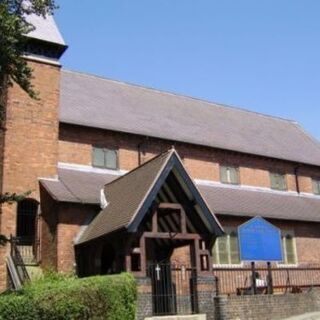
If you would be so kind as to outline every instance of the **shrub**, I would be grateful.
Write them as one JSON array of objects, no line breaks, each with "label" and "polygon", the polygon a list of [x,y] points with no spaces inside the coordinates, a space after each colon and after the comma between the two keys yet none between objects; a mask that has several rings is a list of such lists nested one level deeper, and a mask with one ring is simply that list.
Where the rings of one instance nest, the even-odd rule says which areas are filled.
[{"label": "shrub", "polygon": [[80,279],[70,276],[63,276],[55,274],[50,274],[40,279],[25,286],[20,292],[7,295],[0,297],[0,320],[10,319],[61,320],[88,319],[129,320],[133,320],[135,316],[136,287],[134,278],[130,274],[124,274],[108,276],[97,276]]},{"label": "shrub", "polygon": [[26,297],[13,294],[1,296],[0,301],[0,320],[7,320],[9,319],[14,320],[32,320],[37,319],[37,313],[32,302],[29,301]]}]

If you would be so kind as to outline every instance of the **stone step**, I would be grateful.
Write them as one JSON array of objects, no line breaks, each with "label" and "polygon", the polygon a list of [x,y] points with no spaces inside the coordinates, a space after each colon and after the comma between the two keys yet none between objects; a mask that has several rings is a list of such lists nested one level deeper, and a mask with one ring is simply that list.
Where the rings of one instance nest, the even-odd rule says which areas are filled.
[{"label": "stone step", "polygon": [[26,268],[28,273],[31,280],[31,281],[36,280],[43,276],[43,272],[41,268],[39,266],[35,265],[27,265]]}]

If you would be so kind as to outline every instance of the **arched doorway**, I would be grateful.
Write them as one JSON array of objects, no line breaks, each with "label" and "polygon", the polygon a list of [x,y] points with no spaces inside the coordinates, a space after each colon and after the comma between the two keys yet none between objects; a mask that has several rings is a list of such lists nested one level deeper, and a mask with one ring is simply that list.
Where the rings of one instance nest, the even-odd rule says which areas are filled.
[{"label": "arched doorway", "polygon": [[33,199],[26,199],[19,202],[17,208],[17,215],[16,236],[18,239],[20,245],[24,245],[31,246],[34,244],[36,236],[36,221],[39,203]]}]

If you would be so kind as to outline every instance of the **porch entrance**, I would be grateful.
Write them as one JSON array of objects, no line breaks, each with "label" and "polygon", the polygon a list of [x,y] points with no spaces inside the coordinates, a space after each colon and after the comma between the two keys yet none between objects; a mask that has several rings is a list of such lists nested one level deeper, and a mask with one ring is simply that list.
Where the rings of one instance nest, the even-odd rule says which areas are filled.
[{"label": "porch entrance", "polygon": [[163,263],[161,264],[150,264],[148,268],[148,276],[150,277],[152,286],[152,302],[154,315],[169,315],[182,314],[184,315],[197,313],[196,284],[196,267],[181,266]]},{"label": "porch entrance", "polygon": [[[222,234],[223,230],[191,179],[174,149],[160,155],[121,177],[106,185],[104,191],[108,204],[94,219],[82,235],[75,248],[77,260],[78,274],[84,276],[100,273],[114,273],[124,271],[132,273],[137,278],[138,288],[138,319],[144,319],[149,316],[156,315],[183,315],[197,313],[203,313],[208,308],[212,307],[211,299],[213,284],[211,272],[212,265],[211,250],[216,237]],[[110,254],[110,250],[101,250],[101,248],[112,246],[114,254]],[[201,295],[201,301],[197,300]]]},{"label": "porch entrance", "polygon": [[170,238],[165,239],[153,238],[149,238],[145,239],[147,268],[147,276],[151,279],[152,293],[152,299],[153,315],[160,315],[191,314],[196,313],[196,298],[195,294],[196,288],[196,278],[197,272],[196,267],[194,249],[195,251],[194,241],[186,240],[175,240],[174,235]]}]

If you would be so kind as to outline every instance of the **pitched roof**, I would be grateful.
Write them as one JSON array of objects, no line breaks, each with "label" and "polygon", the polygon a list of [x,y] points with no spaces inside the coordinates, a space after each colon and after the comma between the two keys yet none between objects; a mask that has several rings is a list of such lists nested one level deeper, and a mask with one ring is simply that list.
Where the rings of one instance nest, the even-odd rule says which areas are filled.
[{"label": "pitched roof", "polygon": [[28,38],[32,38],[56,44],[63,46],[66,46],[65,42],[61,34],[53,17],[53,16],[49,15],[45,18],[42,18],[44,17],[33,14],[27,16],[27,21],[32,24],[35,28],[36,29],[27,34]]},{"label": "pitched roof", "polygon": [[316,165],[320,165],[320,143],[310,136],[295,122],[230,107],[218,104],[146,88],[84,74],[63,70],[61,82],[60,121],[66,123],[119,131],[201,145],[252,154]]},{"label": "pitched roof", "polygon": [[[320,222],[320,196],[316,196],[276,191],[271,191],[249,188],[215,184],[197,184],[198,188],[212,211],[218,214],[222,214],[234,216],[245,216],[252,217],[257,215],[266,218],[303,221],[311,221]],[[59,181],[40,179],[41,183],[56,200],[63,202],[88,203],[100,205],[100,189],[107,183],[117,178],[117,175],[79,171],[80,170],[63,169],[59,168]]]},{"label": "pitched roof", "polygon": [[136,232],[139,225],[164,183],[169,174],[174,170],[178,170],[186,185],[191,182],[188,187],[191,188],[194,198],[200,209],[200,216],[211,233],[220,234],[222,230],[220,225],[201,197],[190,178],[185,178],[187,174],[175,151],[171,150],[154,158],[119,178],[109,183],[105,187],[105,193],[108,203],[107,207],[98,214],[85,231],[78,243],[83,243],[110,233],[111,232],[125,228],[130,232]]},{"label": "pitched roof", "polygon": [[250,189],[238,187],[206,186],[203,185],[199,187],[204,197],[207,201],[212,209],[214,209],[216,213],[237,216],[249,216],[247,217],[261,216],[267,218],[306,221],[320,221],[320,197],[316,196],[300,195],[295,193],[259,190]]},{"label": "pitched roof", "polygon": [[62,202],[84,203],[91,204],[100,204],[100,191],[104,186],[107,183],[113,180],[118,176],[111,175],[111,174],[87,172],[79,170],[73,170],[62,168],[58,168],[58,172],[59,180],[46,179],[44,178],[40,179],[41,183],[55,200]]},{"label": "pitched roof", "polygon": [[108,184],[104,188],[108,205],[96,218],[87,229],[82,236],[80,241],[84,242],[97,237],[101,236],[110,232],[127,226],[138,209],[146,195],[153,185],[162,168],[167,162],[170,154],[166,153],[149,162],[139,168],[119,178]]}]

